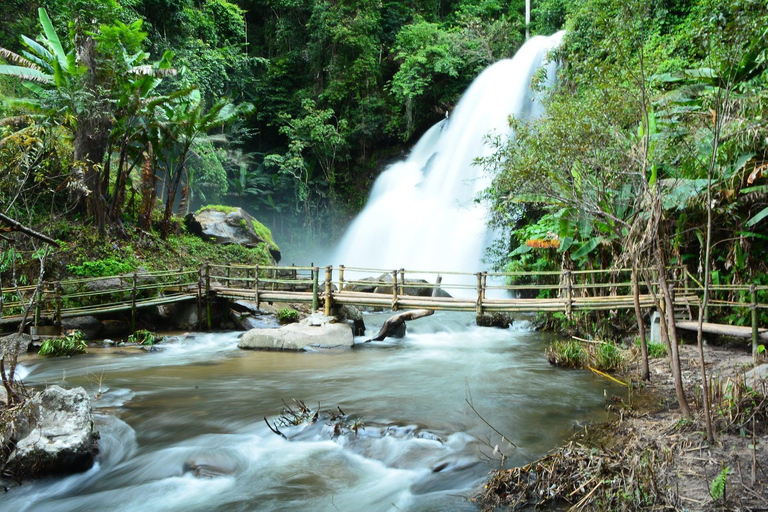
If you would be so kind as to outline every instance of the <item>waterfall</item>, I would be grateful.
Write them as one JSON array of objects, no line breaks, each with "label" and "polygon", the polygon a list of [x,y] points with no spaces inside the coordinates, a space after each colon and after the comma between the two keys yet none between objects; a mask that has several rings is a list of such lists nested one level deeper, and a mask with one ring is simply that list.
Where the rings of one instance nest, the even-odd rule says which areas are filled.
[{"label": "waterfall", "polygon": [[[559,32],[549,37],[539,36],[529,39],[513,58],[497,62],[481,73],[464,94],[449,118],[438,123],[427,131],[414,147],[406,160],[392,164],[376,180],[365,208],[352,223],[335,252],[333,261],[337,264],[385,269],[403,269],[475,272],[483,269],[481,260],[489,238],[485,208],[474,200],[476,195],[490,185],[490,178],[474,161],[491,153],[486,137],[493,134],[510,136],[508,115],[523,119],[539,116],[541,107],[530,87],[533,74],[544,63],[547,52],[559,45],[565,32]],[[547,64],[548,81],[554,81],[555,64]]]}]

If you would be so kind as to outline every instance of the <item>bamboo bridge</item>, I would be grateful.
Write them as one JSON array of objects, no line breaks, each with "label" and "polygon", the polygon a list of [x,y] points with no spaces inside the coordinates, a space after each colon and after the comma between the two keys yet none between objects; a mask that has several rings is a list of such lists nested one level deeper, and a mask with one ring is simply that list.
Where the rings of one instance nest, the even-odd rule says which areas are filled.
[{"label": "bamboo bridge", "polygon": [[[549,272],[442,272],[399,269],[391,270],[351,267],[215,265],[207,264],[197,268],[45,282],[40,286],[21,286],[0,288],[0,324],[17,324],[23,320],[24,307],[31,306],[26,321],[35,325],[46,320],[60,326],[62,318],[130,311],[133,329],[138,309],[189,301],[197,303],[200,321],[207,318],[210,329],[210,305],[218,299],[243,300],[257,303],[307,303],[329,315],[334,305],[349,305],[397,310],[420,309],[484,313],[537,312],[561,312],[569,317],[580,311],[634,309],[635,302],[629,269]],[[744,327],[732,326],[725,332],[715,324],[708,324],[709,331],[756,339],[768,339],[768,329],[759,329],[758,310],[768,309],[768,286],[712,284],[709,308],[730,308],[742,315]],[[704,287],[684,266],[668,269],[668,281],[681,328],[691,328],[692,310],[700,305]],[[670,307],[660,300],[657,282],[638,284],[640,308]]]}]

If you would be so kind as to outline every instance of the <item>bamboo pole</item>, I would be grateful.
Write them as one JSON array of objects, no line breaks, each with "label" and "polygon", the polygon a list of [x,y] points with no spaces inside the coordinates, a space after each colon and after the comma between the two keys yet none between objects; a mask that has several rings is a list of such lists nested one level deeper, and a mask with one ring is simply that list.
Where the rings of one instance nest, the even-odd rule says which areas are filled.
[{"label": "bamboo pole", "polygon": [[401,268],[399,271],[400,275],[400,286],[399,295],[403,296],[404,295],[406,294],[405,289],[405,269]]},{"label": "bamboo pole", "polygon": [[312,296],[312,313],[317,312],[318,308],[318,285],[319,267],[313,267],[312,270],[313,283]]},{"label": "bamboo pole", "polygon": [[570,270],[566,270],[564,273],[565,299],[565,307],[567,319],[572,322],[573,316],[573,300],[572,275]]},{"label": "bamboo pole", "polygon": [[752,339],[752,348],[753,362],[754,366],[757,366],[758,356],[758,325],[757,302],[757,294],[756,287],[753,283],[750,287],[751,303],[752,301],[751,307]]},{"label": "bamboo pole", "polygon": [[254,284],[254,299],[256,306],[257,310],[259,306],[259,290],[258,286],[259,282],[259,265],[255,265]]},{"label": "bamboo pole", "polygon": [[132,278],[133,282],[132,283],[131,308],[131,331],[132,333],[136,332],[136,308],[137,290],[138,272],[134,271]]},{"label": "bamboo pole", "polygon": [[325,316],[331,316],[332,298],[332,266],[327,266],[325,270],[325,287],[324,306],[324,310]]},{"label": "bamboo pole", "polygon": [[226,272],[225,287],[228,288],[230,287],[231,267],[231,263],[227,263],[226,270]]},{"label": "bamboo pole", "polygon": [[203,285],[203,268],[201,264],[198,268],[198,281],[197,304],[197,309],[198,317],[197,326],[198,330],[202,330],[202,301],[203,291],[202,293]]},{"label": "bamboo pole", "polygon": [[398,311],[398,270],[392,271],[393,281],[392,303],[391,307],[393,311]]},{"label": "bamboo pole", "polygon": [[478,272],[476,275],[477,281],[477,291],[476,308],[476,312],[477,316],[483,315],[483,303],[482,305],[483,297],[483,284],[482,273]]},{"label": "bamboo pole", "polygon": [[339,291],[343,291],[344,289],[344,274],[345,266],[343,265],[339,265]]},{"label": "bamboo pole", "polygon": [[487,278],[488,274],[487,272],[483,272],[482,277],[482,299],[484,300],[486,299],[487,287]]},{"label": "bamboo pole", "polygon": [[206,325],[208,331],[212,330],[211,298],[210,271],[210,265],[211,264],[207,263],[205,269],[205,291],[206,313]]}]

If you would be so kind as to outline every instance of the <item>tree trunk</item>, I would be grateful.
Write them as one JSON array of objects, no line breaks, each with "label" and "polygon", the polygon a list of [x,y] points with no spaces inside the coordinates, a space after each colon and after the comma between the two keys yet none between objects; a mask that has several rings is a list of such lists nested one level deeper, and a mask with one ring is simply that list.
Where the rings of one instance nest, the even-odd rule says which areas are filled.
[{"label": "tree trunk", "polygon": [[637,262],[633,260],[631,277],[632,283],[634,304],[634,308],[637,322],[641,348],[641,379],[646,381],[650,380],[648,353],[645,328],[639,298],[639,288],[637,270]]}]

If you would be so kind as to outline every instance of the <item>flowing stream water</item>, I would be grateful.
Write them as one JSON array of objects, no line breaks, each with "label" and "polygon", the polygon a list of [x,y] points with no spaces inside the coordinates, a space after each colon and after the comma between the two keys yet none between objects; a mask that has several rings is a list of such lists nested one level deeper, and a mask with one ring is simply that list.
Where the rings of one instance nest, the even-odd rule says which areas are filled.
[{"label": "flowing stream water", "polygon": [[[548,336],[526,330],[526,321],[507,329],[478,328],[471,314],[439,313],[412,323],[405,338],[381,343],[358,344],[353,350],[300,353],[246,351],[236,348],[238,332],[200,334],[162,345],[162,351],[149,353],[133,348],[91,349],[87,355],[43,361],[32,355],[22,363],[27,385],[83,386],[94,397],[95,420],[101,435],[100,460],[84,474],[51,478],[17,487],[0,496],[1,511],[135,510],[235,511],[268,510],[374,511],[379,510],[474,510],[476,506],[466,500],[491,469],[499,467],[495,446],[508,456],[507,465],[523,464],[540,456],[573,433],[577,422],[606,419],[602,406],[605,382],[595,380],[588,372],[556,369],[542,355]],[[262,418],[275,420],[284,404],[296,397],[309,406],[332,410],[339,406],[351,420],[360,419],[365,427],[354,434],[334,438],[326,422],[283,429],[293,440],[286,440],[268,430]],[[185,461],[222,468],[223,475],[200,479],[184,469]],[[467,405],[468,398],[484,419],[518,445],[516,449],[506,444]],[[389,313],[366,314],[369,334],[376,331]]]}]

